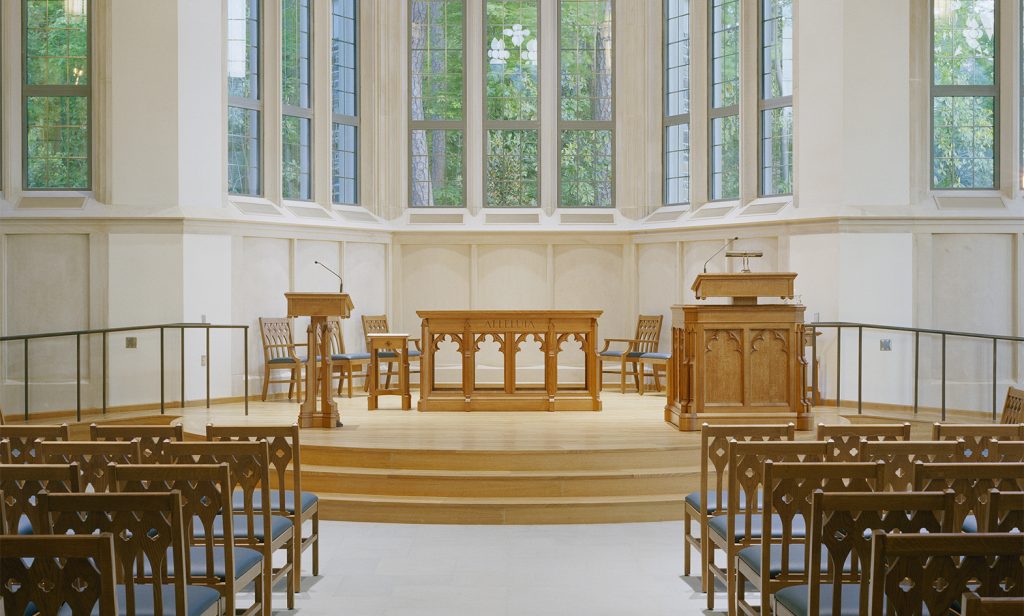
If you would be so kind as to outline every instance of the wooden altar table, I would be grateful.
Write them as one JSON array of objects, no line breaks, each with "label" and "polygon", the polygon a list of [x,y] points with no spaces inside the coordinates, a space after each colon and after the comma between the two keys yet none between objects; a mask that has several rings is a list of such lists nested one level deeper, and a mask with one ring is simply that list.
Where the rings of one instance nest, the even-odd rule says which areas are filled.
[{"label": "wooden altar table", "polygon": [[[503,310],[456,310],[452,311],[417,311],[422,321],[422,346],[419,411],[601,411],[600,376],[597,358],[597,320],[602,310],[535,310],[525,311]],[[498,344],[504,360],[504,387],[482,386],[476,383],[476,354],[485,340],[492,340]],[[544,355],[544,386],[516,384],[516,354],[528,339],[538,342]],[[446,340],[455,343],[462,358],[462,387],[435,383],[435,356],[441,343]],[[580,343],[585,358],[584,367],[585,381],[583,386],[559,385],[558,380],[558,355],[566,343]]]}]

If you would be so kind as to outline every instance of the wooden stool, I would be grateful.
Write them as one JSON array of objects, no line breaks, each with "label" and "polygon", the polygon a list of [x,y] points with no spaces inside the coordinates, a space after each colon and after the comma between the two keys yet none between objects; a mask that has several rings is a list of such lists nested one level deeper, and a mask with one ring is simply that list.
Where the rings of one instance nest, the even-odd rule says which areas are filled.
[{"label": "wooden stool", "polygon": [[[368,349],[371,355],[369,366],[369,389],[368,410],[378,410],[378,395],[397,395],[402,397],[402,410],[411,410],[411,398],[409,382],[409,369],[408,334],[384,333],[366,335],[370,345]],[[394,357],[399,366],[399,373],[396,387],[381,387],[379,376],[381,353],[387,353]]]}]

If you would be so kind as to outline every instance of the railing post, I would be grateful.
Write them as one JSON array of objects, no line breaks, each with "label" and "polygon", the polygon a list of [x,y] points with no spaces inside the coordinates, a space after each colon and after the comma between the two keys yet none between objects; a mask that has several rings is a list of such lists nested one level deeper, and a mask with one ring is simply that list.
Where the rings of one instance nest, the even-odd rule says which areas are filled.
[{"label": "railing post", "polygon": [[862,414],[862,388],[863,374],[862,370],[863,350],[863,327],[858,327],[858,414]]},{"label": "railing post", "polygon": [[993,422],[997,422],[997,347],[998,339],[993,337],[992,354],[992,372],[993,376],[992,387],[992,418]]},{"label": "railing post", "polygon": [[812,357],[811,366],[812,374],[811,378],[812,394],[812,404],[817,406],[820,402],[820,398],[818,388],[818,368],[816,342],[817,334],[816,327],[811,327],[811,337]]},{"label": "railing post", "polygon": [[210,328],[208,325],[205,329],[206,345],[206,400],[206,408],[210,408],[210,366],[211,362],[210,353]]},{"label": "railing post", "polygon": [[165,386],[164,363],[165,360],[164,355],[164,327],[159,327],[160,335],[160,343],[159,347],[160,357],[160,409],[161,415],[165,414]]},{"label": "railing post", "polygon": [[915,416],[918,414],[919,404],[919,360],[920,332],[915,330],[914,343],[914,403],[913,412]]},{"label": "railing post", "polygon": [[180,327],[180,367],[181,371],[180,376],[180,408],[184,409],[185,405],[185,327]]},{"label": "railing post", "polygon": [[841,333],[842,331],[842,326],[837,326],[837,360],[836,364],[837,368],[836,391],[836,406],[841,408],[841,371],[842,351],[842,347],[841,343],[842,339]]},{"label": "railing post", "polygon": [[76,420],[81,423],[81,335],[77,333],[76,338]]},{"label": "railing post", "polygon": [[944,332],[941,336],[941,421],[945,422],[946,416],[946,335]]},{"label": "railing post", "polygon": [[23,362],[24,384],[24,417],[25,421],[29,421],[29,374],[28,351],[28,338],[25,338],[23,342]]},{"label": "railing post", "polygon": [[248,393],[249,389],[248,378],[248,325],[245,325],[243,331],[243,344],[244,348],[243,367],[244,408],[246,417],[249,413],[249,401]]},{"label": "railing post", "polygon": [[102,335],[102,413],[105,415],[107,411],[107,397],[108,377],[107,373],[108,365],[108,332],[104,331]]}]

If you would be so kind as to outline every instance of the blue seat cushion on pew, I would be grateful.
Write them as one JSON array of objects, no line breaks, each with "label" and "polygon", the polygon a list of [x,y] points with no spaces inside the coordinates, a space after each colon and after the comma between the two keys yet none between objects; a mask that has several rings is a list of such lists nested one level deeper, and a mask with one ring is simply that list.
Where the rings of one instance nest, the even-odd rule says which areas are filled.
[{"label": "blue seat cushion on pew", "polygon": [[[303,491],[300,499],[303,513],[308,510],[318,502],[318,496],[314,493]],[[291,514],[295,514],[295,505],[294,492],[288,489],[285,493],[285,511]],[[235,491],[233,495],[233,499],[232,508],[236,511],[241,511],[244,507],[244,492],[240,491]],[[258,489],[253,492],[254,509],[258,511],[261,507],[262,503],[261,491]],[[271,509],[276,510],[280,503],[279,495],[276,490],[271,493],[270,498]]]},{"label": "blue seat cushion on pew", "polygon": [[[206,568],[206,550],[204,546],[192,546],[190,550],[190,575],[200,577],[207,577],[211,576],[223,580],[227,578],[226,570],[225,553],[223,546],[215,546],[214,553],[213,572],[208,572]],[[234,577],[237,578],[261,563],[262,557],[260,552],[251,548],[234,547]],[[167,575],[171,576],[175,575],[174,567],[171,550],[167,551]],[[152,571],[149,561],[144,560],[144,570],[147,575],[151,575]]]},{"label": "blue seat cushion on pew", "polygon": [[343,354],[334,354],[330,357],[335,361],[348,360],[346,361],[369,359],[371,355],[368,353],[347,353]]},{"label": "blue seat cushion on pew", "polygon": [[[209,611],[211,607],[220,604],[220,592],[210,587],[188,585],[186,589],[187,616],[198,616]],[[136,616],[154,616],[156,612],[153,599],[153,585],[135,584],[134,589]],[[161,602],[163,607],[163,615],[175,615],[175,601],[174,586],[166,583],[162,588]],[[126,586],[118,584],[115,591],[117,598],[117,605],[119,614],[126,614]],[[58,616],[71,616],[72,610],[65,603],[58,611]],[[26,606],[25,615],[27,616],[39,613],[34,604],[30,603]],[[92,615],[99,615],[99,605],[92,610]]]},{"label": "blue seat cushion on pew", "polygon": [[[397,357],[397,353],[388,351],[384,351],[378,353],[379,358],[384,359],[391,359]],[[407,354],[411,357],[417,357],[421,355],[420,351],[414,349],[410,349]],[[366,357],[369,357],[368,353]]]},{"label": "blue seat cushion on pew", "polygon": [[[697,511],[702,511],[701,506],[701,494],[699,491],[687,494],[684,501],[689,504]],[[713,490],[708,491],[708,508],[704,513],[712,514],[717,511],[717,492]],[[728,497],[727,492],[722,493],[723,512],[726,508]],[[740,507],[745,506],[745,496],[741,492],[740,501]],[[762,504],[762,492],[758,491],[758,502],[759,508]]]},{"label": "blue seat cushion on pew", "polygon": [[[788,556],[788,564],[787,571],[791,573],[805,573],[805,544],[791,544]],[[757,571],[760,571],[762,562],[762,545],[757,545],[742,549],[737,553],[738,558]],[[774,578],[782,574],[782,546],[774,543],[770,548],[769,575]],[[821,569],[823,573],[828,571],[828,557],[827,548],[821,547]],[[844,566],[844,571],[851,571],[849,559]]]},{"label": "blue seat cushion on pew", "polygon": [[23,515],[18,519],[17,535],[30,535],[34,534],[33,529],[31,522],[27,516]]},{"label": "blue seat cushion on pew", "polygon": [[[276,539],[293,527],[293,522],[284,516],[271,515],[271,529],[272,539]],[[248,537],[246,515],[233,515],[233,534],[236,539]],[[255,539],[261,543],[265,542],[262,518],[256,516],[254,520],[255,525],[254,532]],[[223,519],[221,515],[214,519],[213,528],[213,534],[215,538],[223,538]],[[200,522],[196,519],[194,533],[197,538],[205,539],[205,530]]]},{"label": "blue seat cushion on pew", "polygon": [[[808,604],[808,585],[796,585],[781,589],[774,594],[774,601],[777,606],[783,606],[789,611],[800,616],[808,616],[809,605]],[[860,616],[860,584],[843,584],[842,589],[840,612],[834,616]],[[832,616],[833,584],[821,584],[820,589],[819,611],[818,616]],[[922,616],[929,616],[930,613],[926,605],[921,605]],[[883,610],[888,600],[883,599]],[[778,608],[774,611],[778,614]]]},{"label": "blue seat cushion on pew", "polygon": [[[268,364],[292,364],[297,363],[292,358],[288,357],[280,357],[269,360]],[[299,363],[304,363],[307,361],[307,357],[303,356],[298,358]],[[320,357],[316,357],[316,361],[320,362]]]},{"label": "blue seat cushion on pew", "polygon": [[[599,353],[600,356],[607,357],[621,357],[623,353],[622,351],[612,350]],[[644,355],[644,353],[638,352],[629,352],[626,357],[633,358],[638,358]]]},{"label": "blue seat cushion on pew", "polygon": [[647,353],[643,353],[640,358],[653,359],[660,359],[667,360],[671,358],[671,354],[667,353],[656,353],[651,352]]},{"label": "blue seat cushion on pew", "polygon": [[[708,525],[710,533],[716,534],[724,538],[727,537],[728,515],[719,515],[709,520]],[[751,538],[761,538],[763,533],[763,516],[759,514],[753,514],[751,522]],[[796,538],[804,538],[806,534],[805,520],[799,516],[792,521],[792,536]],[[743,515],[736,515],[736,541],[746,540],[746,530]],[[782,536],[782,522],[780,517],[774,514],[771,517],[771,536],[777,538]]]}]

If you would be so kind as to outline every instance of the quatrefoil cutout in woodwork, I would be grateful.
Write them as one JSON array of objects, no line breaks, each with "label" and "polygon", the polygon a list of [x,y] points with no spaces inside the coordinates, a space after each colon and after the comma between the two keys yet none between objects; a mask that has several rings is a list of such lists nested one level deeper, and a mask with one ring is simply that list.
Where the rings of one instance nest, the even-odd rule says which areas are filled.
[{"label": "quatrefoil cutout in woodwork", "polygon": [[71,589],[79,593],[82,593],[89,589],[90,587],[89,583],[80,576],[74,579],[71,584]]},{"label": "quatrefoil cutout in woodwork", "polygon": [[1008,577],[1003,579],[999,583],[999,588],[1005,593],[1007,593],[1013,589],[1017,587],[1017,581]]},{"label": "quatrefoil cutout in woodwork", "polygon": [[7,495],[4,500],[6,504],[8,507],[12,507],[17,503],[17,499],[10,495]]},{"label": "quatrefoil cutout in woodwork", "polygon": [[787,493],[782,495],[781,499],[783,503],[787,505],[791,504],[794,500],[793,496],[791,494]]},{"label": "quatrefoil cutout in woodwork", "polygon": [[848,534],[846,530],[842,529],[837,529],[833,534],[833,538],[838,542],[842,542],[847,538]]},{"label": "quatrefoil cutout in woodwork", "polygon": [[916,586],[915,582],[908,577],[906,577],[898,583],[898,587],[905,593],[909,592]]},{"label": "quatrefoil cutout in woodwork", "polygon": [[44,593],[50,593],[56,588],[56,584],[51,580],[47,578],[45,578],[38,581],[37,584],[37,588]]},{"label": "quatrefoil cutout in woodwork", "polygon": [[931,586],[936,592],[941,593],[946,589],[949,585],[948,581],[943,577],[937,577],[934,581]]},{"label": "quatrefoil cutout in woodwork", "polygon": [[17,580],[13,578],[9,578],[4,585],[7,590],[12,594],[17,592],[21,588],[21,584]]}]

